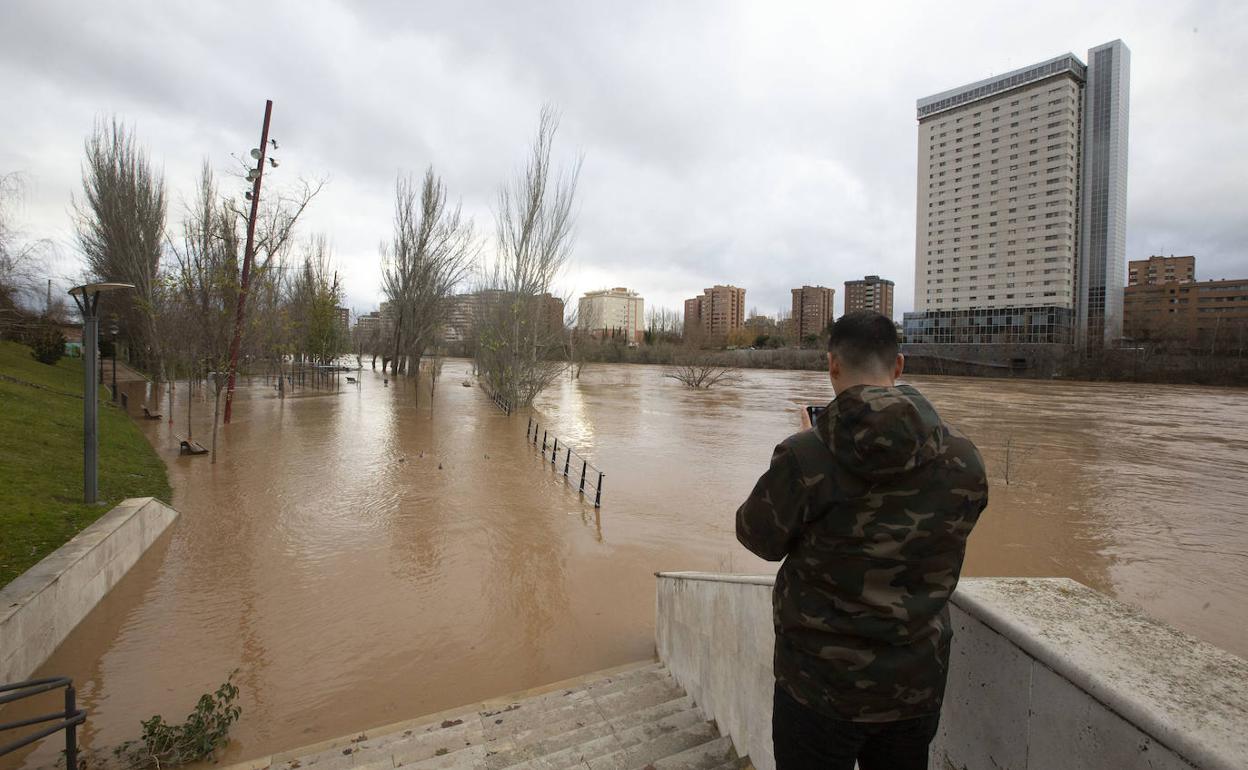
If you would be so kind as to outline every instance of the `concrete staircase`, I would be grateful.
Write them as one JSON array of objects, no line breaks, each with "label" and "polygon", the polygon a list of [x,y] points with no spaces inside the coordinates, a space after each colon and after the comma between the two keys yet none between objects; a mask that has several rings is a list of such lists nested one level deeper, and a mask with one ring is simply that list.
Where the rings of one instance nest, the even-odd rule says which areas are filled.
[{"label": "concrete staircase", "polygon": [[545,770],[564,768],[663,770],[713,770],[750,767],[749,761],[738,757],[729,738],[722,736],[661,664],[646,662],[599,672],[532,690],[268,757],[236,767],[251,770],[339,770],[344,768],[438,770],[467,768]]}]

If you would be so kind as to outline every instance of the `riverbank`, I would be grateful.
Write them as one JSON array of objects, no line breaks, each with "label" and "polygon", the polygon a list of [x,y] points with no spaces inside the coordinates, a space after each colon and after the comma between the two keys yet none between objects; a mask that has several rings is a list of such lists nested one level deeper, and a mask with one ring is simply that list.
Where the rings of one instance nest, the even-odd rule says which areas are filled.
[{"label": "riverbank", "polygon": [[[968,377],[1059,380],[1073,382],[1132,382],[1174,385],[1248,386],[1248,357],[1161,352],[1141,347],[1111,350],[1082,355],[1070,348],[1054,345],[977,346],[973,345],[919,346],[902,345],[902,352],[907,354],[906,371],[911,374]],[[579,363],[615,363],[668,366],[696,357],[712,364],[748,369],[808,371],[826,371],[826,352],[821,348],[771,348],[724,350],[692,350],[682,345],[665,343],[632,347],[610,342],[589,345],[577,350],[574,359]]]},{"label": "riverbank", "polygon": [[0,587],[6,584],[81,531],[125,498],[150,496],[169,501],[171,490],[164,464],[137,426],[120,410],[102,404],[99,416],[99,505],[82,504],[82,359],[64,358],[52,367],[33,360],[28,347],[11,342],[0,342]]}]

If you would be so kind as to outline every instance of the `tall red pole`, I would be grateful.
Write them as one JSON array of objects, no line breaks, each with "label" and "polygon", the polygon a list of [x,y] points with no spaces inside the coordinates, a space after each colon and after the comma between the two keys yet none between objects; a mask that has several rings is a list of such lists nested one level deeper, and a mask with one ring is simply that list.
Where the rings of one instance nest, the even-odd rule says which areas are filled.
[{"label": "tall red pole", "polygon": [[254,235],[260,197],[261,185],[267,148],[271,114],[273,104],[272,100],[266,100],[266,104],[256,174],[253,184],[250,215],[247,222],[247,230],[244,256],[236,314],[235,327],[230,349],[230,360],[226,399],[223,423],[228,424],[231,420],[236,374],[244,324],[246,300],[248,296],[251,268],[254,256]]}]

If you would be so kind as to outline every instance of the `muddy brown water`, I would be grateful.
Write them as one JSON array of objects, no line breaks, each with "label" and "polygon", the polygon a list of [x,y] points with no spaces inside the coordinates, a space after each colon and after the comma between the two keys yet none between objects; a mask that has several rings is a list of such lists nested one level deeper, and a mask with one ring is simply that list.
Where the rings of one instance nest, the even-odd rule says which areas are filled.
[{"label": "muddy brown water", "polygon": [[[467,362],[450,361],[434,397],[369,371],[336,393],[303,389],[282,401],[260,379],[240,391],[233,424],[221,432],[219,462],[178,456],[173,436],[185,432],[185,385],[175,391],[176,424],[141,422],[168,465],[180,518],[161,541],[55,652],[38,674],[71,675],[90,714],[83,741],[95,749],[138,736],[139,720],[156,713],[179,719],[235,669],[244,711],[222,760],[238,761],[652,656],[655,570],[775,571],[736,544],[732,514],[768,461],[773,445],[796,428],[797,406],[830,398],[825,374],[747,370],[740,385],[693,393],[647,366],[594,366],[543,394],[533,411],[543,426],[605,469],[602,509],[595,511],[525,442],[526,412],[507,418],[476,387],[466,388]],[[1068,576],[1133,604],[1205,640],[1248,657],[1248,391],[1205,388],[915,377],[911,381],[980,446],[991,471],[990,505],[970,541],[965,575]],[[58,747],[50,742],[6,761],[31,768],[51,762]],[[195,438],[208,442],[210,402],[194,398]],[[141,391],[131,390],[131,409],[140,408]]]}]

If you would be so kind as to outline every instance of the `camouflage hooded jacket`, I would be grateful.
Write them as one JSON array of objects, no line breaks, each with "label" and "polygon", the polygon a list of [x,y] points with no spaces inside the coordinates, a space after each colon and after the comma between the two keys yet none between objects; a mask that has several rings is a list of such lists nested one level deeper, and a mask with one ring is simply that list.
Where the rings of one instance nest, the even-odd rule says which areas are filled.
[{"label": "camouflage hooded jacket", "polygon": [[812,430],[796,433],[776,447],[770,466],[735,516],[739,542],[764,559],[785,561],[778,572],[773,596],[776,637],[774,668],[778,684],[798,701],[832,718],[868,722],[891,721],[938,713],[943,695],[952,633],[946,605],[959,577],[967,538],[987,502],[987,482],[981,457],[971,441],[943,423],[926,399],[910,385],[891,387],[861,386],[845,390],[821,413]]}]

